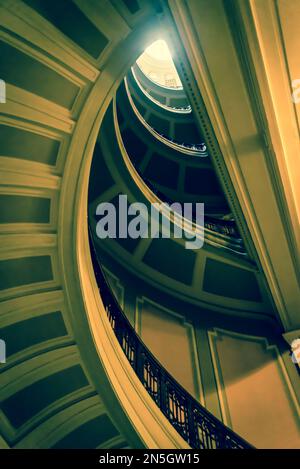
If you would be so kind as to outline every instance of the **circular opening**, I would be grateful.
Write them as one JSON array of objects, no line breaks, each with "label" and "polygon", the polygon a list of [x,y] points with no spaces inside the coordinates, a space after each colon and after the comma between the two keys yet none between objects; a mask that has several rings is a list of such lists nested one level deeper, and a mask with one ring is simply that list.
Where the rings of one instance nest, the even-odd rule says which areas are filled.
[{"label": "circular opening", "polygon": [[161,39],[156,41],[145,49],[144,53],[139,58],[136,62],[146,76],[155,83],[161,86],[174,89],[182,89],[182,84],[174,64],[172,56],[166,41]]}]

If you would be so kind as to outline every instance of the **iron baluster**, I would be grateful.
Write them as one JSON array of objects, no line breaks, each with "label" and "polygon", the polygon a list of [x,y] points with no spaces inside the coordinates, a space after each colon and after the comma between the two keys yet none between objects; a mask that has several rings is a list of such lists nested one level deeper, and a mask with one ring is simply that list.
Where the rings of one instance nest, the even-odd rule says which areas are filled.
[{"label": "iron baluster", "polygon": [[145,388],[165,416],[178,432],[189,444],[193,449],[215,449],[219,448],[244,449],[249,449],[253,447],[227,427],[209,412],[197,401],[168,373],[147,348],[134,330],[118,303],[106,280],[97,256],[90,228],[89,233],[92,260],[100,295],[102,299],[108,319],[115,333],[117,339],[128,360]]}]

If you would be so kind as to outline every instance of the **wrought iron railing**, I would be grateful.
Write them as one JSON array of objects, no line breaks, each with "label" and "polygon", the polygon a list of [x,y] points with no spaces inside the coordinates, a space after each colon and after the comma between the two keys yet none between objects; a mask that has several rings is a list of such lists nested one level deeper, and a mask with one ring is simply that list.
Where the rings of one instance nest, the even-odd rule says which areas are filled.
[{"label": "wrought iron railing", "polygon": [[131,325],[126,317],[108,284],[98,259],[97,253],[94,245],[91,229],[89,230],[91,254],[95,275],[102,300],[106,310],[109,321],[115,333],[116,337],[132,367],[145,388],[162,412],[173,426],[192,448],[199,449],[249,449],[253,447],[227,427],[209,412],[184,389],[165,369],[156,359],[144,344]]},{"label": "wrought iron railing", "polygon": [[[131,74],[141,92],[151,101],[158,106],[168,111],[174,111],[180,113],[191,113],[191,107],[187,100],[186,101],[186,105],[175,105],[167,104],[164,102],[160,101],[150,94],[141,82],[137,76],[136,72],[135,71],[133,66],[131,69]],[[130,78],[130,74],[126,76],[128,77],[129,76]],[[166,98],[165,95],[164,98]]]},{"label": "wrought iron railing", "polygon": [[157,132],[165,139],[167,139],[171,142],[180,147],[187,150],[191,150],[198,153],[202,156],[208,156],[207,148],[204,142],[200,143],[185,143],[170,137],[154,129]]},{"label": "wrought iron railing", "polygon": [[[225,237],[230,238],[230,242],[233,246],[235,251],[244,255],[246,254],[243,242],[234,220],[228,220],[220,219],[205,215],[204,228],[214,233],[217,233]],[[184,148],[188,151],[193,151],[196,155],[207,156],[206,150],[203,149],[202,144],[195,144],[190,146],[179,143],[164,136],[165,135],[158,134],[156,130],[152,129],[140,114],[133,103],[126,78],[124,80],[127,96],[134,111],[137,116],[151,132],[154,132],[161,137],[165,139],[165,143],[169,142],[169,144],[173,143],[177,145],[177,149]],[[140,172],[136,164],[133,163],[136,170],[140,176],[145,182],[154,194],[162,201],[170,205],[174,202],[158,189],[150,180],[145,178]]]},{"label": "wrought iron railing", "polygon": [[147,130],[157,139],[161,142],[177,151],[181,152],[187,155],[191,155],[199,157],[207,157],[208,155],[207,148],[204,142],[194,143],[187,143],[181,142],[164,134],[160,132],[149,124],[139,111],[136,106],[133,99],[129,86],[127,77],[124,77],[124,83],[126,92],[128,100],[135,114],[138,119]]},{"label": "wrought iron railing", "polygon": [[186,94],[182,85],[176,86],[170,86],[154,81],[150,76],[145,73],[137,62],[132,67],[142,86],[148,87],[153,90],[159,93],[163,90],[162,95],[167,95],[175,97],[183,97],[187,100]]},{"label": "wrought iron railing", "polygon": [[[244,250],[243,243],[242,239],[237,229],[236,224],[234,220],[229,220],[219,219],[205,214],[204,223],[204,227],[209,230],[223,235],[229,237],[234,241],[236,245],[240,246],[240,250],[242,251]],[[165,202],[170,205],[174,202],[163,193],[157,189],[151,181],[147,178],[143,178],[148,187],[154,192],[161,201]],[[196,219],[192,217],[192,221],[196,222]]]}]

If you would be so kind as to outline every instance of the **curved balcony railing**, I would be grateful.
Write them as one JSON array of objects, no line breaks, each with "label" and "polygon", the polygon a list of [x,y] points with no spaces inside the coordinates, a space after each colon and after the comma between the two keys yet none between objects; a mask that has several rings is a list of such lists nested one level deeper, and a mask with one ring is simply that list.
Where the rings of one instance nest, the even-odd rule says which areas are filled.
[{"label": "curved balcony railing", "polygon": [[152,83],[155,87],[159,89],[161,88],[168,91],[169,92],[171,92],[176,91],[174,92],[182,91],[185,95],[184,90],[182,85],[170,86],[163,84],[152,79],[149,75],[145,73],[140,65],[137,60],[137,62],[134,65],[134,67],[138,68],[138,69],[146,81]]},{"label": "curved balcony railing", "polygon": [[161,102],[150,94],[142,84],[139,80],[133,67],[132,66],[131,71],[132,75],[137,85],[140,90],[146,97],[148,99],[152,102],[157,106],[161,107],[161,108],[170,112],[173,112],[181,114],[190,114],[191,112],[191,107],[188,103],[186,106],[171,106],[170,104],[166,104]]},{"label": "curved balcony railing", "polygon": [[[228,220],[220,219],[213,217],[205,215],[204,220],[204,227],[207,234],[207,231],[220,234],[224,237],[224,242],[228,244],[227,248],[230,248],[236,252],[240,254],[245,254],[245,250],[244,246],[243,241],[238,231],[234,220]],[[147,178],[143,178],[145,182],[150,189],[161,201],[166,203],[169,205],[175,203],[155,187]],[[192,217],[192,220],[195,224],[197,220]]]},{"label": "curved balcony railing", "polygon": [[166,105],[168,101],[169,103],[173,102],[173,104],[178,103],[173,107],[178,108],[176,107],[188,108],[189,104],[186,94],[183,88],[171,88],[162,86],[156,83],[147,76],[146,76],[137,63],[135,63],[132,68],[132,69],[142,88],[158,101],[160,103]]},{"label": "curved balcony railing", "polygon": [[164,139],[167,140],[172,143],[178,147],[187,150],[189,153],[190,151],[195,152],[195,156],[199,156],[204,157],[208,156],[207,149],[205,143],[194,143],[196,144],[191,143],[187,143],[181,142],[173,138],[171,138],[167,136],[162,133],[158,134]]},{"label": "curved balcony railing", "polygon": [[204,142],[194,144],[182,143],[170,138],[163,135],[149,125],[147,121],[143,117],[140,113],[135,104],[132,97],[128,84],[127,78],[125,76],[124,81],[127,96],[130,104],[135,114],[144,127],[148,130],[148,132],[152,135],[159,141],[168,146],[174,150],[187,155],[191,155],[204,158],[208,156],[207,148]]},{"label": "curved balcony railing", "polygon": [[91,255],[96,279],[102,300],[106,310],[108,318],[123,351],[144,387],[169,421],[178,432],[188,443],[193,449],[249,449],[253,447],[227,427],[209,412],[184,389],[166,370],[156,359],[144,344],[131,325],[119,305],[105,278],[93,241],[93,237],[90,228],[89,232]]},{"label": "curved balcony railing", "polygon": [[[205,215],[204,227],[210,230],[233,238],[241,244],[242,244],[242,240],[239,233],[233,220],[228,220],[220,219]],[[145,178],[144,179],[146,183],[152,191],[157,195],[159,199],[166,203],[170,205],[175,202],[170,199],[164,194],[156,188],[154,186],[149,179]],[[192,221],[197,221],[192,216]]]},{"label": "curved balcony railing", "polygon": [[[248,257],[243,241],[233,220],[223,220],[208,216],[205,216],[204,225],[204,234],[206,242],[218,248],[222,248],[246,258]],[[174,203],[174,201],[170,199],[155,186],[153,184],[150,180],[146,178],[140,173],[139,169],[130,158],[127,152],[122,138],[118,120],[116,100],[114,102],[114,125],[119,149],[127,167],[128,167],[130,172],[135,171],[137,179],[137,184],[148,188],[156,199],[155,202],[164,203],[170,205]],[[203,232],[201,228],[197,233],[201,236],[203,236]],[[197,227],[196,220],[192,220],[194,225],[193,229]]]}]

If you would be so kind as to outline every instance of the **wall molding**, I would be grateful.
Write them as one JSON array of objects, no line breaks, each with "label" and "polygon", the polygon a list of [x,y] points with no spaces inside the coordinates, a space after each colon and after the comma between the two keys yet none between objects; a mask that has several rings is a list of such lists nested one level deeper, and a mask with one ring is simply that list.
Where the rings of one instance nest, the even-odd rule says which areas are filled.
[{"label": "wall molding", "polygon": [[275,358],[278,370],[284,385],[287,388],[290,402],[299,417],[300,417],[300,402],[298,399],[289,375],[287,371],[286,366],[280,353],[278,346],[274,344],[270,344],[267,338],[234,332],[219,328],[215,328],[207,332],[208,336],[213,365],[217,386],[217,391],[219,399],[223,423],[231,428],[232,428],[232,424],[229,407],[226,395],[226,388],[222,374],[222,367],[215,343],[222,338],[222,335],[243,340],[249,341],[260,344],[263,348]]},{"label": "wall molding", "polygon": [[180,321],[180,322],[187,332],[187,336],[189,341],[189,346],[191,354],[191,362],[194,366],[194,373],[193,379],[195,387],[196,395],[197,400],[204,406],[205,402],[203,387],[200,368],[199,356],[198,352],[195,332],[193,324],[185,318],[185,316],[160,304],[145,296],[136,296],[135,321],[135,329],[137,334],[142,338],[141,324],[143,307],[147,303],[154,307],[175,318]]}]

